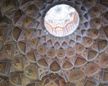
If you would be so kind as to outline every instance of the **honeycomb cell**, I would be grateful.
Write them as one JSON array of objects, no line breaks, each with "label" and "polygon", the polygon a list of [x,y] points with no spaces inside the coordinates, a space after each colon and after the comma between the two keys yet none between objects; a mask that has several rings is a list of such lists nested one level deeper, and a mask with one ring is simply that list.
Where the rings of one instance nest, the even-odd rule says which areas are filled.
[{"label": "honeycomb cell", "polygon": [[23,31],[21,32],[17,41],[20,42],[21,41],[25,41],[26,39],[25,35],[25,31],[21,30]]},{"label": "honeycomb cell", "polygon": [[84,72],[80,69],[78,68],[74,68],[76,69],[71,69],[73,70],[69,71],[68,77],[70,82],[74,82],[77,81],[82,80],[85,76]]},{"label": "honeycomb cell", "polygon": [[82,40],[82,37],[78,35],[76,37],[76,41],[79,42],[83,41]]},{"label": "honeycomb cell", "polygon": [[32,17],[36,17],[36,15],[38,12],[38,8],[33,4],[32,4],[28,6],[25,11],[26,11],[26,14],[32,16]]},{"label": "honeycomb cell", "polygon": [[67,48],[68,46],[67,42],[65,40],[62,44],[63,49],[64,48]]},{"label": "honeycomb cell", "polygon": [[89,29],[87,33],[87,35],[93,39],[96,39],[98,37],[99,31],[96,29]]},{"label": "honeycomb cell", "polygon": [[22,80],[23,74],[20,72],[11,72],[9,79],[9,80],[11,84],[16,86],[17,85],[21,86],[22,84]]},{"label": "honeycomb cell", "polygon": [[68,47],[66,50],[66,55],[67,57],[71,57],[75,55],[75,49],[71,47]]},{"label": "honeycomb cell", "polygon": [[33,39],[32,38],[30,42],[33,49],[36,49],[39,43],[39,39],[35,38],[37,39],[34,38]]},{"label": "honeycomb cell", "polygon": [[100,28],[99,32],[99,36],[97,40],[99,39],[103,40],[101,39],[106,40],[106,36],[102,28],[101,30]]},{"label": "honeycomb cell", "polygon": [[99,51],[100,51],[104,50],[107,46],[107,40],[98,40],[98,47]]},{"label": "honeycomb cell", "polygon": [[[9,55],[8,56],[12,56],[13,52],[14,54],[14,50],[15,48],[14,43],[6,43],[4,46],[5,54]],[[6,57],[5,56],[5,58],[6,58]],[[8,58],[9,58],[10,57],[8,57]]]},{"label": "honeycomb cell", "polygon": [[59,58],[63,58],[65,55],[65,50],[63,48],[59,48],[57,51],[57,57]]},{"label": "honeycomb cell", "polygon": [[77,42],[75,47],[76,47],[77,54],[81,54],[84,50],[84,46],[82,44],[78,43]]},{"label": "honeycomb cell", "polygon": [[75,65],[77,67],[79,67],[87,63],[86,59],[79,55],[76,56]]},{"label": "honeycomb cell", "polygon": [[94,50],[98,51],[98,41],[96,40],[94,40],[93,43],[90,48]]},{"label": "honeycomb cell", "polygon": [[70,39],[69,42],[69,44],[71,47],[75,45],[75,41]]},{"label": "honeycomb cell", "polygon": [[100,16],[101,12],[100,8],[101,9],[98,5],[93,7],[89,10],[90,17],[91,16],[93,18],[97,16],[98,18]]},{"label": "honeycomb cell", "polygon": [[101,19],[99,18],[95,18],[91,20],[90,23],[91,27],[94,28],[98,29],[101,28],[102,23],[101,25]]},{"label": "honeycomb cell", "polygon": [[10,70],[10,65],[11,67],[10,61],[6,60],[8,61],[1,61],[0,64],[0,75],[3,76],[7,76],[9,74]]},{"label": "honeycomb cell", "polygon": [[53,46],[53,43],[51,39],[47,41],[48,46],[51,47]]},{"label": "honeycomb cell", "polygon": [[28,78],[32,80],[37,80],[38,78],[38,72],[36,64],[31,64],[27,65],[24,69],[24,75]]},{"label": "honeycomb cell", "polygon": [[25,86],[31,82],[31,80],[25,76],[23,74],[22,81],[22,86]]},{"label": "honeycomb cell", "polygon": [[87,64],[85,68],[85,72],[88,77],[92,76],[99,72],[100,70],[100,68],[98,64],[91,62]]},{"label": "honeycomb cell", "polygon": [[26,28],[30,27],[30,24],[32,24],[33,20],[31,17],[26,16],[22,21],[23,24],[21,25]]},{"label": "honeycomb cell", "polygon": [[27,29],[23,32],[25,33],[25,38],[28,40],[34,39],[32,37],[32,33],[33,33],[32,29]]},{"label": "honeycomb cell", "polygon": [[13,18],[14,23],[18,22],[19,20],[22,16],[24,14],[22,10],[21,11],[20,9],[16,11]]},{"label": "honeycomb cell", "polygon": [[46,47],[43,45],[39,45],[37,49],[38,53],[41,55],[45,55],[46,53]]},{"label": "honeycomb cell", "polygon": [[9,54],[8,56],[7,52],[3,51],[0,52],[0,58],[1,56],[0,60],[2,61],[8,59],[9,59]]},{"label": "honeycomb cell", "polygon": [[38,64],[41,66],[46,67],[48,67],[48,64],[45,58],[42,58],[38,60]]},{"label": "honeycomb cell", "polygon": [[54,48],[57,49],[61,48],[60,47],[60,43],[59,42],[55,42],[54,44]]},{"label": "honeycomb cell", "polygon": [[101,67],[103,68],[108,67],[108,57],[107,59],[108,55],[106,53],[102,53],[102,55],[101,53],[98,59],[98,62]]},{"label": "honeycomb cell", "polygon": [[47,56],[50,58],[54,58],[56,55],[56,51],[54,47],[53,47],[49,49],[48,48]]},{"label": "honeycomb cell", "polygon": [[59,63],[57,61],[53,61],[50,66],[50,70],[54,72],[56,72],[60,70],[61,69]]},{"label": "honeycomb cell", "polygon": [[26,56],[30,62],[36,62],[35,53],[35,52],[36,51],[32,50],[26,54]]},{"label": "honeycomb cell", "polygon": [[66,86],[66,83],[64,79],[60,76],[56,74],[50,74],[48,75],[44,77],[43,76],[42,82],[43,86]]},{"label": "honeycomb cell", "polygon": [[23,53],[25,53],[26,49],[26,43],[21,41],[19,43],[18,41],[18,46],[19,50]]},{"label": "honeycomb cell", "polygon": [[2,12],[6,14],[10,14],[13,15],[11,13],[15,11],[17,9],[18,5],[18,1],[16,0],[17,1],[11,0],[4,0],[2,6]]},{"label": "honeycomb cell", "polygon": [[66,70],[73,68],[73,64],[68,60],[65,59],[65,61],[63,61],[62,66],[63,69]]},{"label": "honeycomb cell", "polygon": [[88,46],[92,45],[93,41],[92,39],[88,37],[84,37],[83,40],[83,45],[86,47],[90,47]]},{"label": "honeycomb cell", "polygon": [[100,81],[100,84],[105,83],[104,78],[103,80],[104,74],[104,72],[108,72],[103,69],[98,73],[96,74],[97,76],[95,78]]},{"label": "honeycomb cell", "polygon": [[[40,43],[45,44],[47,46],[46,40],[46,36],[42,36],[41,39],[40,38]],[[42,31],[41,34],[42,35]],[[50,45],[49,44],[49,46],[50,46]]]},{"label": "honeycomb cell", "polygon": [[22,31],[19,27],[15,27],[12,32],[13,38],[17,41]]},{"label": "honeycomb cell", "polygon": [[96,58],[98,54],[97,51],[93,50],[94,49],[89,49],[88,51],[88,55],[87,59],[90,60],[92,60]]},{"label": "honeycomb cell", "polygon": [[24,62],[25,58],[24,60],[25,57],[22,55],[17,55],[19,56],[15,56],[13,59],[13,60],[12,64],[15,69],[15,70],[19,71],[23,71],[24,67]]}]

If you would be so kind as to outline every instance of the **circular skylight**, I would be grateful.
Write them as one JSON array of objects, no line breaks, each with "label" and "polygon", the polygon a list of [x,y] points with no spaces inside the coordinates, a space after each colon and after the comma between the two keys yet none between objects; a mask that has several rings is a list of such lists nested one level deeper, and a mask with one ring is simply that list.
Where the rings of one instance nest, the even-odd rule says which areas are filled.
[{"label": "circular skylight", "polygon": [[54,36],[59,37],[63,37],[71,34],[78,28],[79,22],[79,15],[77,11],[72,6],[65,4],[58,4],[60,5],[56,5],[51,8],[47,11],[45,16],[44,19],[44,25],[48,32]]}]

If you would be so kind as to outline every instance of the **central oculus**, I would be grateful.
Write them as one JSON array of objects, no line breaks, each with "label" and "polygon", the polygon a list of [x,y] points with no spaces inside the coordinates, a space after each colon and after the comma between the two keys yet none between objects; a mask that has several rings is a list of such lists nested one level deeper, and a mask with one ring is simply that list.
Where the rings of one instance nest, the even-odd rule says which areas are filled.
[{"label": "central oculus", "polygon": [[65,4],[58,4],[60,5],[56,5],[50,8],[46,13],[44,19],[44,25],[48,32],[54,36],[59,37],[63,37],[67,36],[71,34],[78,28],[79,22],[79,15],[75,8],[72,7],[72,6]]}]

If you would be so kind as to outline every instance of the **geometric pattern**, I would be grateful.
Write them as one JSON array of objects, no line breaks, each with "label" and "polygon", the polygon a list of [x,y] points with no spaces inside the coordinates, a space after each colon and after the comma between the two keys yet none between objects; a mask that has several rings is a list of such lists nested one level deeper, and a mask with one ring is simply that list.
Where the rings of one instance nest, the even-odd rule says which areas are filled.
[{"label": "geometric pattern", "polygon": [[[108,13],[107,0],[105,4],[100,0],[101,1],[95,0],[1,0],[0,7],[0,86],[108,86]],[[55,37],[48,33],[44,26],[43,22],[44,16],[47,10],[58,3],[64,3],[72,5],[78,12],[80,17],[80,21],[79,26],[76,31],[72,34],[68,36],[60,38],[59,37]]]}]

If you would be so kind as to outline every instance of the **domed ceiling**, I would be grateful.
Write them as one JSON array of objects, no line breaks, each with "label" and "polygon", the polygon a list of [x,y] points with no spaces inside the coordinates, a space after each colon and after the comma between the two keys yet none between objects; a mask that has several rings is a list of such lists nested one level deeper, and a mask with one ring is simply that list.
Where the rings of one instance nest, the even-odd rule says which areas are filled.
[{"label": "domed ceiling", "polygon": [[[0,86],[108,86],[108,1],[106,0],[1,0],[0,3]],[[47,13],[53,7],[61,4],[65,4],[70,6],[75,9],[79,16],[79,24],[76,30],[72,33],[62,37],[58,37],[53,35],[47,30],[50,26],[47,27],[45,21],[45,17]],[[63,27],[65,25],[64,20],[72,20],[67,15],[63,17],[62,24],[58,18],[63,15],[58,15],[51,19],[50,24],[54,24],[55,27],[58,23],[56,24],[55,25],[56,19]],[[73,26],[70,22],[70,25],[61,29],[63,30],[65,29],[71,31]],[[56,13],[57,13],[61,10],[58,9]],[[59,27],[57,30],[61,30]],[[65,11],[66,13],[70,11]],[[64,11],[64,7],[63,10]]]}]

